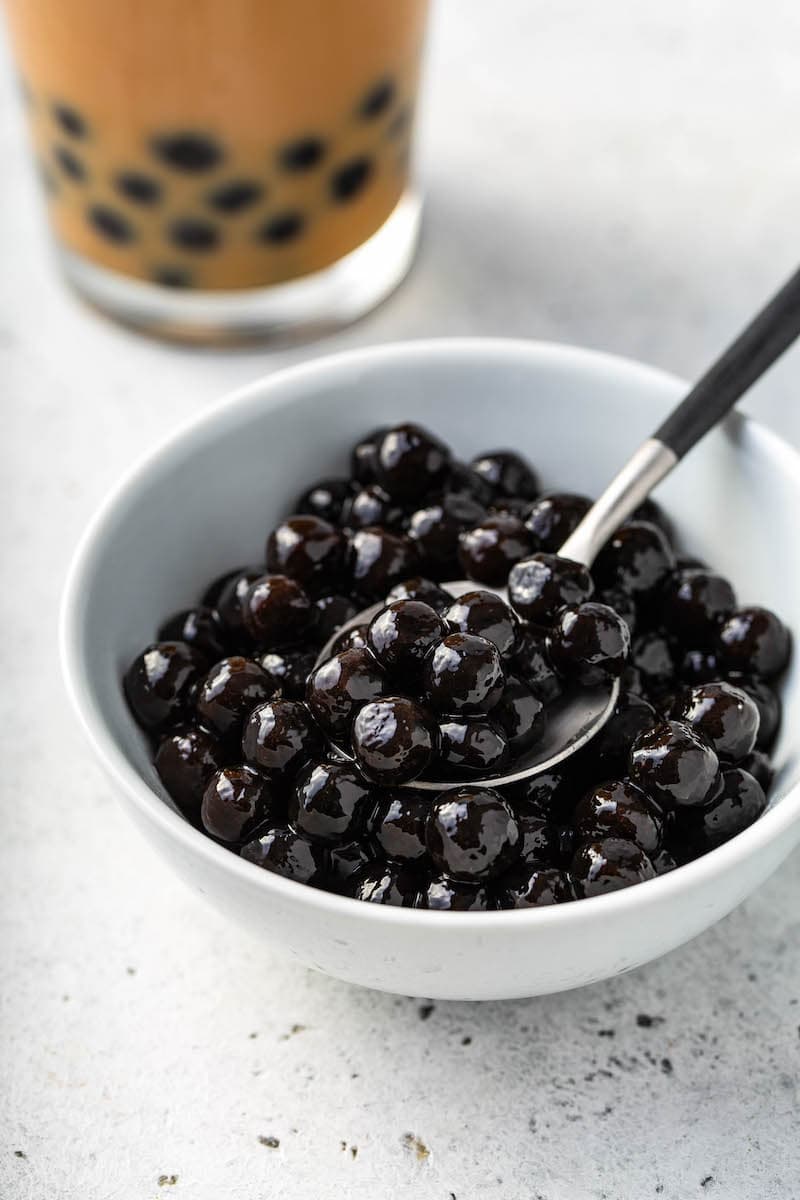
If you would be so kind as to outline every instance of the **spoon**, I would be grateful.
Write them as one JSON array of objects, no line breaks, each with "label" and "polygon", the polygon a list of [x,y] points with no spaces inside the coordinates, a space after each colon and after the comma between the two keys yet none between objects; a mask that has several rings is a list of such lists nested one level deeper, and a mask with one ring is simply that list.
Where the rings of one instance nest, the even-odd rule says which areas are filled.
[{"label": "spoon", "polygon": [[[759,379],[800,333],[800,273],[799,269],[714,363],[652,435],[637,448],[558,551],[559,555],[590,567],[607,540],[699,440],[725,416],[739,398]],[[545,734],[535,747],[516,758],[513,769],[479,779],[445,780],[417,779],[401,785],[420,790],[441,791],[469,785],[502,786],[519,783],[557,767],[587,744],[603,727],[613,712],[621,691],[619,678],[603,686],[570,690],[549,706]],[[331,656],[333,642],[346,630],[370,620],[386,605],[380,602],[360,612],[337,631],[318,654],[317,666]],[[466,579],[438,584],[455,598],[478,587],[494,593],[508,603],[508,589],[488,587]],[[339,754],[351,761],[353,756],[336,743],[332,743]]]}]

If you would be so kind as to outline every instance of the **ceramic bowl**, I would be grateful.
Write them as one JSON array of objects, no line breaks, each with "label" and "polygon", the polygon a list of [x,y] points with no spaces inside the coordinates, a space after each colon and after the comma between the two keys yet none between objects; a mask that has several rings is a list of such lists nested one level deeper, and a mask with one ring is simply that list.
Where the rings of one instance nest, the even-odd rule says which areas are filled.
[{"label": "ceramic bowl", "polygon": [[[148,747],[124,703],[120,681],[126,665],[152,637],[164,616],[192,602],[212,576],[263,556],[264,536],[310,479],[346,471],[350,444],[373,427],[404,419],[420,421],[446,437],[462,457],[500,446],[518,447],[531,457],[547,486],[596,494],[637,444],[681,395],[683,382],[649,367],[586,350],[516,341],[466,339],[390,345],[321,358],[262,379],[205,411],[136,466],[98,512],[76,553],[62,607],[62,651],[67,683],[78,714],[126,809],[170,865],[212,905],[304,964],[353,983],[404,994],[463,999],[523,997],[573,988],[630,970],[689,940],[725,915],[767,878],[800,840],[800,690],[796,663],[783,682],[785,717],[776,753],[778,771],[771,807],[752,827],[715,851],[665,876],[607,896],[536,910],[467,914],[382,907],[325,893],[264,872],[205,838],[174,812],[150,762]],[[656,493],[672,517],[685,550],[708,560],[735,582],[741,601],[770,605],[796,630],[800,630],[800,456],[754,421],[734,414],[698,446]]]}]

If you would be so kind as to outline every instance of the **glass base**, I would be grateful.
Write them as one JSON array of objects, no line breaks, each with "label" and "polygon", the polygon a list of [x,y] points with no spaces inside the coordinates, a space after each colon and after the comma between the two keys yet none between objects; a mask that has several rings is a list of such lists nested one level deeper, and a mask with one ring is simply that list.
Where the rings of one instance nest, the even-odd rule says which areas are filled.
[{"label": "glass base", "polygon": [[145,333],[173,340],[209,344],[234,344],[257,340],[313,337],[329,332],[361,317],[387,296],[406,275],[414,256],[420,228],[421,200],[416,190],[407,190],[385,223],[362,245],[324,270],[298,279],[260,289],[205,292],[175,291],[136,280],[101,267],[59,245],[58,254],[65,277],[82,297],[104,313]]}]

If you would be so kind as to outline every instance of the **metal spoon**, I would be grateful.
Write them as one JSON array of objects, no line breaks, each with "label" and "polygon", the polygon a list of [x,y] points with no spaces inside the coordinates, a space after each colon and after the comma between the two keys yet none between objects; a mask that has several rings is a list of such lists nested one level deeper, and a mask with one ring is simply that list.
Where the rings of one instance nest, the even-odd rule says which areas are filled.
[{"label": "metal spoon", "polygon": [[[699,440],[728,413],[735,403],[800,334],[800,273],[799,269],[701,378],[650,438],[641,443],[560,549],[559,555],[590,566],[607,540]],[[548,721],[543,738],[532,750],[518,757],[513,769],[475,781],[416,779],[403,786],[435,792],[463,786],[465,782],[496,787],[518,783],[556,767],[587,744],[600,731],[613,712],[619,696],[620,684],[618,678],[604,687],[572,690],[548,707]],[[331,646],[343,631],[370,620],[385,606],[382,601],[360,612],[332,637],[317,657],[317,665],[331,657]],[[491,591],[508,603],[508,590],[460,579],[439,585],[455,598],[478,587]],[[347,750],[336,744],[335,749],[346,758],[353,759]]]}]

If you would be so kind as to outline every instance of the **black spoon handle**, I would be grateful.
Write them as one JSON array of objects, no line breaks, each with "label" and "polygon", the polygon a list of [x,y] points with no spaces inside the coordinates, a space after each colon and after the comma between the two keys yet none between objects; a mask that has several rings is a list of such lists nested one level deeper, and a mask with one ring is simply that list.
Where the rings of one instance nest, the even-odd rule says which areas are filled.
[{"label": "black spoon handle", "polygon": [[736,402],[791,344],[800,334],[800,268],[756,316],[738,337],[710,367],[681,403],[666,419],[653,436],[681,458],[731,409]]}]

